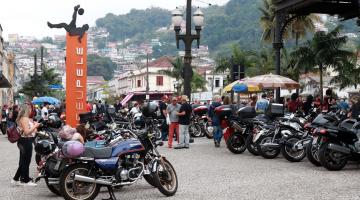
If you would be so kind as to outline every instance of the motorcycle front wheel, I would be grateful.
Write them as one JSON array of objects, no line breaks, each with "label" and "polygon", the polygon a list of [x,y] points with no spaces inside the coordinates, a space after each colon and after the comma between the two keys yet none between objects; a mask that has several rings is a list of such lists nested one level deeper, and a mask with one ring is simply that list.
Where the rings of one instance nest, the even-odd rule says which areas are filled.
[{"label": "motorcycle front wheel", "polygon": [[306,156],[309,161],[314,165],[318,167],[322,165],[321,164],[319,160],[318,154],[319,148],[318,139],[316,138],[315,142],[313,137],[306,147]]},{"label": "motorcycle front wheel", "polygon": [[260,153],[258,147],[253,141],[254,136],[251,132],[247,137],[245,143],[247,150],[252,154],[256,156],[258,156]]},{"label": "motorcycle front wheel", "polygon": [[268,143],[272,143],[273,141],[273,134],[269,134],[271,135],[267,135],[261,136],[258,140],[258,148],[260,153],[264,158],[269,159],[273,159],[277,157],[280,153],[280,148],[272,147],[264,148],[260,147],[264,144]]},{"label": "motorcycle front wheel", "polygon": [[282,145],[281,150],[282,155],[289,161],[292,162],[300,162],[306,155],[306,153],[305,148],[299,149],[294,149],[294,145],[302,139],[301,137],[297,136],[294,135],[287,138],[285,144]]},{"label": "motorcycle front wheel", "polygon": [[206,122],[204,126],[205,128],[205,135],[208,139],[212,139],[213,137],[214,132],[214,128],[213,126],[208,124],[208,122]]},{"label": "motorcycle front wheel", "polygon": [[156,170],[153,174],[154,182],[155,180],[156,185],[160,192],[166,196],[174,196],[177,191],[178,185],[178,181],[175,169],[173,167],[169,161],[162,157],[162,161],[159,161]]},{"label": "motorcycle front wheel", "polygon": [[45,180],[46,185],[50,191],[54,194],[58,196],[62,196],[60,192],[60,190],[59,185],[51,185],[50,186],[49,181],[46,177]]},{"label": "motorcycle front wheel", "polygon": [[191,136],[196,137],[202,137],[203,135],[201,128],[199,124],[191,124],[189,127],[189,132]]},{"label": "motorcycle front wheel", "polygon": [[99,185],[95,183],[90,183],[78,181],[74,180],[75,175],[79,175],[91,177],[91,178],[95,178],[95,175],[91,175],[89,176],[90,170],[90,166],[85,164],[80,163],[82,164],[75,164],[68,167],[63,171],[60,177],[60,191],[64,198],[64,199],[69,200],[91,200],[95,199],[98,195],[100,190],[100,185]]}]

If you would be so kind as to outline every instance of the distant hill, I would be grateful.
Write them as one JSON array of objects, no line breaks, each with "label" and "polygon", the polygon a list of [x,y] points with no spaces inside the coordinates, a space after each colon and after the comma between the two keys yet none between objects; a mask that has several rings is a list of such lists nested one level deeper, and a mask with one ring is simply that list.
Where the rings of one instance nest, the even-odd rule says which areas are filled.
[{"label": "distant hill", "polygon": [[[204,29],[201,33],[201,44],[208,45],[211,50],[217,50],[224,48],[224,44],[239,43],[241,47],[248,49],[256,49],[260,48],[261,29],[259,23],[260,13],[258,9],[261,5],[261,0],[232,0],[223,6],[213,6],[203,9],[205,16],[205,25]],[[175,50],[175,36],[174,31],[166,32],[156,32],[159,28],[166,27],[170,27],[171,23],[171,11],[159,8],[150,8],[145,10],[139,10],[133,9],[128,14],[122,15],[107,14],[104,18],[101,18],[96,21],[96,26],[105,28],[110,32],[109,40],[123,40],[130,37],[135,42],[148,41],[152,38],[159,37],[161,42],[173,46],[170,48],[165,48],[164,54],[171,52],[171,48]]]}]

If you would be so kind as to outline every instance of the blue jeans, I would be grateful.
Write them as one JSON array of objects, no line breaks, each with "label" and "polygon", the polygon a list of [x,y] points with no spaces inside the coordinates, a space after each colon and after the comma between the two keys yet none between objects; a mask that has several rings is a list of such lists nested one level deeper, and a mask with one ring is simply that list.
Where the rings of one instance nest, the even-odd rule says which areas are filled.
[{"label": "blue jeans", "polygon": [[162,141],[165,141],[167,139],[169,127],[166,122],[166,119],[163,119],[161,128],[162,138],[161,136]]},{"label": "blue jeans", "polygon": [[214,141],[215,141],[220,143],[223,133],[222,129],[220,125],[216,125],[215,127],[214,125]]}]

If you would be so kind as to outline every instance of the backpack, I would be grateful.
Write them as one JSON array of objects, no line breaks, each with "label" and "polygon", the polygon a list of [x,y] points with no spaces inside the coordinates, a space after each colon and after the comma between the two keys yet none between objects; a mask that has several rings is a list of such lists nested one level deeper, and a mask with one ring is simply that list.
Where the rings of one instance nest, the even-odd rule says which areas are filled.
[{"label": "backpack", "polygon": [[14,143],[18,141],[20,137],[21,136],[17,126],[15,122],[14,125],[8,128],[7,127],[6,133],[7,131],[8,140],[12,143]]}]

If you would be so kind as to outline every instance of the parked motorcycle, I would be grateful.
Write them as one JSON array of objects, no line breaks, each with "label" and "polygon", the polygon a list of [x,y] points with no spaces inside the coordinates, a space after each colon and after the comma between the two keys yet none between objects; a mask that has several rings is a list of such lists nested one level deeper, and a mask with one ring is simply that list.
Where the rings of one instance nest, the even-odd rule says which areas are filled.
[{"label": "parked motorcycle", "polygon": [[319,132],[322,136],[322,143],[318,152],[319,156],[319,160],[322,165],[327,169],[333,171],[337,170],[341,170],[347,164],[348,160],[360,160],[360,143],[359,139],[360,133],[360,124],[356,120],[352,119],[347,119],[340,123],[338,127],[334,129],[328,127],[320,130]]},{"label": "parked motorcycle", "polygon": [[[87,200],[95,199],[99,192],[101,186],[107,186],[110,194],[111,198],[115,199],[112,189],[112,187],[128,185],[133,184],[143,177],[148,181],[150,185],[156,186],[160,192],[167,196],[171,196],[176,193],[178,186],[178,180],[175,170],[169,161],[159,153],[156,146],[161,146],[163,142],[155,142],[155,135],[146,128],[144,131],[138,131],[130,132],[134,138],[123,141],[120,141],[108,147],[102,148],[92,148],[86,147],[84,152],[81,157],[74,158],[72,163],[62,172],[60,179],[60,190],[64,198],[68,200],[82,199]],[[142,113],[147,117],[145,120],[150,119],[152,113],[156,111],[151,104],[144,107],[148,110]]]}]

